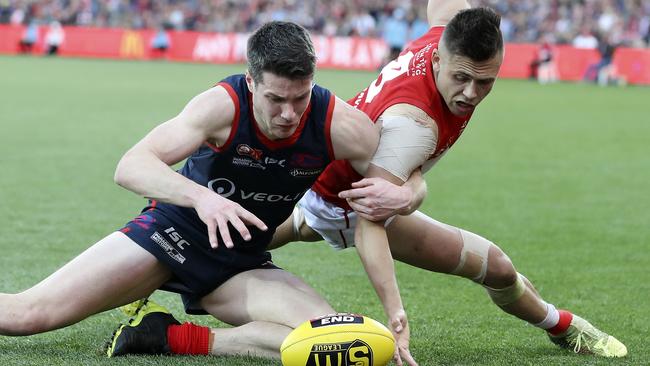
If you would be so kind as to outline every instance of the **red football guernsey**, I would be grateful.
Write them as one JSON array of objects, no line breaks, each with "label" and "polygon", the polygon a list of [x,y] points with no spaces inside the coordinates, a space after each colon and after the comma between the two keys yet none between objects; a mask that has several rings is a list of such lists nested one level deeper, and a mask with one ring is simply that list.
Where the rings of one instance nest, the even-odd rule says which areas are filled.
[{"label": "red football guernsey", "polygon": [[[388,64],[383,68],[377,79],[355,97],[347,102],[363,111],[375,122],[386,109],[396,104],[409,104],[419,108],[428,114],[436,122],[438,129],[438,140],[436,148],[429,161],[439,158],[458,138],[469,121],[471,114],[461,117],[453,115],[437,90],[433,74],[432,63],[432,53],[438,46],[444,27],[433,27],[424,35],[410,44],[400,53],[399,57]],[[347,161],[339,160],[330,163],[311,188],[328,201],[346,209],[351,209],[345,200],[338,198],[337,193],[350,188],[350,184],[363,178],[350,165]]]}]

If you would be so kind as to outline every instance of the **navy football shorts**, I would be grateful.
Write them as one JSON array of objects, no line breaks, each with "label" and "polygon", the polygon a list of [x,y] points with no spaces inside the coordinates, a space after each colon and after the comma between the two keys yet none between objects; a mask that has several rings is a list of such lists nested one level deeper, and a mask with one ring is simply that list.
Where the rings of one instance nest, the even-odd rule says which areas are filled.
[{"label": "navy football shorts", "polygon": [[182,220],[178,215],[174,215],[175,219],[170,219],[168,214],[157,208],[147,208],[137,217],[120,230],[140,246],[152,254],[172,271],[173,277],[159,289],[181,294],[185,307],[185,311],[189,314],[207,314],[199,305],[200,299],[239,273],[254,269],[278,269],[271,261],[270,252],[257,250],[248,250],[236,247],[228,250],[222,242],[215,250],[211,248],[208,237],[206,227],[203,223],[194,223],[187,220]]}]

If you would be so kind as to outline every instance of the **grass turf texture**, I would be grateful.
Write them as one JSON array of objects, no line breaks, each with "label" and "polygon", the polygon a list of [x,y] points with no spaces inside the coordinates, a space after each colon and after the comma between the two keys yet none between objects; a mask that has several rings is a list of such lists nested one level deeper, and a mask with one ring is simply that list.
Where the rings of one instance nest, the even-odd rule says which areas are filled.
[{"label": "grass turf texture", "polygon": [[[628,365],[650,363],[647,345],[650,284],[647,269],[650,265],[648,223],[650,219],[648,185],[650,178],[647,140],[650,133],[646,111],[650,93],[648,88],[606,88],[577,84],[540,85],[524,81],[499,80],[489,98],[481,105],[462,139],[427,177],[430,192],[422,210],[442,221],[475,231],[498,243],[551,303],[571,309],[627,344],[630,356],[622,360],[600,360],[563,351],[552,345],[542,332],[496,309],[481,288],[466,280],[435,274],[397,264],[398,277],[412,329],[411,348],[420,365]],[[1,265],[0,292],[18,292],[40,281],[97,240],[122,225],[139,212],[145,201],[116,186],[111,179],[119,156],[155,125],[177,114],[191,97],[229,74],[243,72],[244,66],[231,66],[13,57],[1,56],[0,61],[0,201],[0,233]],[[254,358],[134,357],[106,360],[99,350],[118,323],[127,318],[114,309],[67,328],[26,338],[0,337],[0,365],[205,365],[267,365],[273,362]],[[383,312],[354,251],[334,252],[322,244],[292,244],[273,253],[277,264],[303,277],[341,311],[358,312],[384,322]],[[376,74],[322,70],[316,80],[346,99],[367,85]],[[153,297],[173,310],[181,320],[191,319],[214,326],[225,326],[208,317],[189,317],[183,314],[177,296],[159,292]]]}]

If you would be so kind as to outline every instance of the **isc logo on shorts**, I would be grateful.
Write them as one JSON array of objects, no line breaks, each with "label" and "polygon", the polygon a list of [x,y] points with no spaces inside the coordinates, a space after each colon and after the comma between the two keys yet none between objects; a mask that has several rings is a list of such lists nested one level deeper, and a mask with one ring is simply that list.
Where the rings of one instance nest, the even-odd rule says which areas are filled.
[{"label": "isc logo on shorts", "polygon": [[150,237],[153,241],[157,243],[168,255],[181,264],[187,259],[177,251],[160,233],[156,231]]},{"label": "isc logo on shorts", "polygon": [[182,250],[186,249],[183,247],[186,245],[191,245],[185,240],[182,237],[178,232],[176,232],[174,227],[169,227],[169,228],[164,231],[164,232],[168,234],[169,236],[180,249]]},{"label": "isc logo on shorts", "polygon": [[[168,255],[178,262],[182,264],[185,262],[186,258],[166,239],[160,233],[156,231],[150,237],[153,241],[157,243]],[[192,245],[185,240],[184,240],[180,234],[176,232],[174,227],[170,227],[164,231],[168,236],[182,252],[186,246]]]},{"label": "isc logo on shorts", "polygon": [[313,344],[309,357],[305,366],[321,366],[325,365],[338,366],[372,366],[373,362],[372,349],[364,342],[358,339],[352,342],[339,343]]}]

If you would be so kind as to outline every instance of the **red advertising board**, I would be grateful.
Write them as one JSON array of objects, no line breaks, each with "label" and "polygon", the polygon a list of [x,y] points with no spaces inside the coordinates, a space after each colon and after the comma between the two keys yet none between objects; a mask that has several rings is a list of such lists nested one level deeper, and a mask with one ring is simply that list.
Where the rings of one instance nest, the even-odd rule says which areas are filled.
[{"label": "red advertising board", "polygon": [[[159,57],[150,47],[154,34],[154,30],[135,30],[77,27],[64,27],[65,39],[59,50],[59,56],[128,59],[150,59]],[[168,60],[176,61],[217,63],[243,63],[245,58],[247,34],[225,33],[169,32],[171,46],[165,56]],[[387,51],[387,45],[380,39],[371,39],[367,38],[314,36],[313,40],[318,56],[318,67],[325,68],[367,70],[376,70],[380,66]],[[570,46],[561,45],[553,48],[555,66],[559,80],[581,80],[587,67],[600,59],[597,51],[577,49]],[[625,78],[628,83],[650,85],[650,50],[646,49],[618,48],[613,61],[617,74]],[[529,65],[534,58],[539,46],[534,44],[506,44],[506,56],[499,76],[506,78],[527,78],[530,72]],[[23,26],[0,25],[0,54],[14,54],[19,52],[19,43],[25,30]],[[43,40],[47,31],[46,27],[40,27],[38,40],[32,49],[32,53],[42,54],[44,51]]]}]

